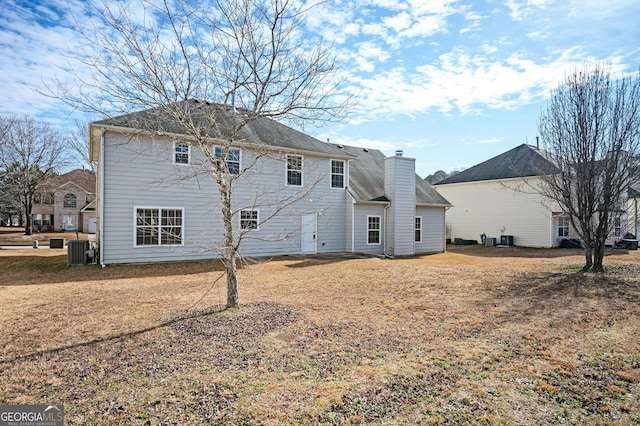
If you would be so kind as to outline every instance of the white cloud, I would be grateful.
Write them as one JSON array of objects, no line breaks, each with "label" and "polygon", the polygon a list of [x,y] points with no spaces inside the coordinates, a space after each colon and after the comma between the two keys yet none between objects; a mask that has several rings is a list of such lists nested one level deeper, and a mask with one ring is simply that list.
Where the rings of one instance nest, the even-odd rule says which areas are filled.
[{"label": "white cloud", "polygon": [[383,23],[388,27],[392,29],[396,32],[399,32],[411,26],[412,20],[410,15],[406,11],[399,14],[391,17],[383,18]]},{"label": "white cloud", "polygon": [[512,110],[545,99],[563,78],[567,70],[590,59],[579,49],[569,49],[560,52],[547,63],[538,62],[516,53],[498,61],[479,55],[470,55],[462,49],[456,49],[442,55],[432,63],[411,68],[397,67],[378,73],[370,78],[354,77],[355,84],[361,89],[361,101],[354,123],[370,120],[386,119],[398,115],[413,116],[433,111],[449,114],[455,111],[461,114],[474,114],[487,108],[491,109]]},{"label": "white cloud", "polygon": [[503,141],[503,139],[499,138],[492,138],[488,139],[485,139],[476,141],[475,143],[478,144],[490,144],[499,143]]}]

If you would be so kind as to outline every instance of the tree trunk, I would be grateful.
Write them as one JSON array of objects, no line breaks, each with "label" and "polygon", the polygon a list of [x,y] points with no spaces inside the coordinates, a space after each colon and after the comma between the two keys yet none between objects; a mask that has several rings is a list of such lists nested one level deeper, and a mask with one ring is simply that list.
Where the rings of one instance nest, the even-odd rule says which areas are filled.
[{"label": "tree trunk", "polygon": [[597,241],[593,253],[593,264],[591,268],[592,272],[604,272],[603,262],[604,258],[605,248],[605,244],[600,241]]},{"label": "tree trunk", "polygon": [[31,203],[27,202],[24,206],[25,206],[25,235],[32,235],[32,219],[31,215],[32,209]]},{"label": "tree trunk", "polygon": [[585,241],[585,266],[582,268],[582,272],[588,272],[591,268],[593,264],[593,250],[591,246],[591,241]]},{"label": "tree trunk", "polygon": [[236,259],[234,255],[226,258],[225,263],[225,269],[227,277],[227,299],[226,308],[232,308],[237,307],[239,302],[238,293],[238,285],[236,265]]},{"label": "tree trunk", "polygon": [[227,169],[224,173],[218,172],[217,178],[218,188],[220,190],[221,206],[224,230],[224,238],[225,242],[224,259],[225,272],[227,276],[227,299],[226,308],[233,308],[238,306],[238,284],[236,264],[236,245],[233,230],[233,221],[231,203],[231,191],[230,176]]}]

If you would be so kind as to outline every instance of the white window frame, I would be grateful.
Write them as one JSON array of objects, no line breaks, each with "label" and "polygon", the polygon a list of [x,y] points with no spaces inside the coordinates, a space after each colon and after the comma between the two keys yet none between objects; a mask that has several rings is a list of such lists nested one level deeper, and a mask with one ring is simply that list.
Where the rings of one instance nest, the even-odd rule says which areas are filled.
[{"label": "white window frame", "polygon": [[[382,217],[379,215],[367,215],[366,231],[366,237],[367,245],[381,245],[382,241]],[[378,242],[374,243],[370,242],[370,232],[375,232],[373,231],[377,231],[378,235]],[[378,229],[373,229],[370,227],[371,223],[370,220],[377,217]]]},{"label": "white window frame", "polygon": [[[260,213],[259,209],[242,209],[239,213],[239,229],[242,231],[255,231],[259,230],[260,217]],[[243,213],[255,213],[255,218],[243,218]],[[244,227],[243,224],[250,222],[255,222],[255,227]]]},{"label": "white window frame", "polygon": [[[76,209],[77,207],[77,196],[72,193],[68,193],[64,195],[63,200],[63,208],[66,209]],[[68,204],[67,200],[68,198],[74,202]]]},{"label": "white window frame", "polygon": [[[557,235],[558,238],[569,238],[570,234],[570,221],[568,217],[563,216],[559,216],[558,218]],[[561,232],[562,229],[562,234]]]},{"label": "white window frame", "polygon": [[[286,154],[286,185],[289,186],[302,187],[304,183],[304,176],[303,172],[304,166],[304,157],[300,155],[292,154]],[[295,172],[299,173],[300,177],[300,184],[294,184],[290,183],[289,178],[289,172]],[[291,169],[289,161],[290,158],[295,158],[299,159],[300,163],[299,169]]]},{"label": "white window frame", "polygon": [[[423,232],[422,233],[423,227],[423,223],[422,216],[415,216],[414,225],[414,242],[416,243],[420,243],[422,242]],[[418,235],[419,239],[416,239],[416,235]]]},{"label": "white window frame", "polygon": [[[37,227],[38,226],[44,227],[45,226],[53,226],[53,215],[45,214],[32,214],[32,225]],[[46,222],[45,220],[46,217]]]},{"label": "white window frame", "polygon": [[[174,142],[173,157],[173,164],[175,165],[182,166],[186,166],[191,165],[191,145],[185,142]],[[183,155],[186,154],[187,162],[180,162],[176,161],[176,157],[179,155]],[[186,153],[182,151],[178,152],[178,147],[180,146],[184,146],[188,147]]]},{"label": "white window frame", "polygon": [[[346,171],[346,161],[344,160],[331,159],[330,162],[330,187],[333,189],[344,189],[346,185],[346,178],[347,180]],[[336,162],[342,163],[342,173],[334,173],[333,166],[335,161]],[[342,186],[338,187],[339,186],[334,186],[333,181],[333,177],[335,176],[342,176]]]},{"label": "white window frame", "polygon": [[[241,171],[241,163],[242,153],[241,149],[237,148],[227,147],[227,157],[226,161],[228,170],[229,170],[230,174],[235,175],[239,175]],[[222,153],[226,148],[222,146],[214,146],[214,157],[219,160],[221,159]],[[237,152],[237,160],[228,160],[229,155],[236,152]],[[237,172],[233,174],[231,166],[232,163],[237,163]]]},{"label": "white window frame", "polygon": [[[145,206],[134,206],[133,211],[133,246],[137,248],[160,247],[175,247],[184,246],[185,234],[185,209],[182,207],[167,207]],[[180,243],[176,244],[168,244],[162,242],[162,230],[163,226],[162,221],[163,216],[162,215],[163,211],[181,211],[180,238]],[[139,226],[137,222],[139,210],[157,210],[158,214],[158,221],[157,225],[149,225]],[[138,228],[156,228],[157,232],[156,236],[157,240],[157,244],[138,244],[138,233],[137,235]],[[165,226],[166,227],[177,228],[178,226],[173,225]]]}]

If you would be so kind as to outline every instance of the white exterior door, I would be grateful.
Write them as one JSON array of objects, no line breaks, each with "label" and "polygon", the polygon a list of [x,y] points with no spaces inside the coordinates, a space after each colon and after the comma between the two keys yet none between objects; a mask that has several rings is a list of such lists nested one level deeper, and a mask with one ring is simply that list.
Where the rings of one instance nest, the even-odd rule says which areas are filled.
[{"label": "white exterior door", "polygon": [[316,243],[317,239],[316,233],[317,229],[316,222],[316,213],[311,213],[307,214],[303,214],[302,218],[301,237],[301,253],[316,253],[317,247]]},{"label": "white exterior door", "polygon": [[96,232],[96,218],[94,217],[92,217],[88,219],[88,233],[91,234],[95,234]]}]

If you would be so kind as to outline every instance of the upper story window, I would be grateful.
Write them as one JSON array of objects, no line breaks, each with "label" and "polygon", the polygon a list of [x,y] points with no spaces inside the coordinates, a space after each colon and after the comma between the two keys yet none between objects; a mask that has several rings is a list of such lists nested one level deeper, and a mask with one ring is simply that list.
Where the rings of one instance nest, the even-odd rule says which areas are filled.
[{"label": "upper story window", "polygon": [[174,146],[174,164],[190,164],[190,145],[183,143],[176,143]]},{"label": "upper story window", "polygon": [[136,214],[135,237],[135,246],[142,246],[175,245],[182,245],[183,227],[183,209],[140,208],[136,208]]},{"label": "upper story window", "polygon": [[302,186],[302,177],[303,157],[298,155],[287,155],[287,185],[294,186]]},{"label": "upper story window", "polygon": [[240,150],[235,148],[231,148],[215,147],[214,152],[216,159],[221,160],[225,160],[230,174],[237,175],[240,173]]},{"label": "upper story window", "polygon": [[331,160],[331,188],[344,188],[345,174],[345,161],[341,160]]},{"label": "upper story window", "polygon": [[414,241],[417,242],[421,242],[422,240],[422,217],[420,216],[416,216],[415,219]]},{"label": "upper story window", "polygon": [[562,238],[566,238],[569,237],[569,233],[570,223],[569,219],[566,217],[559,217],[558,220],[558,237]]},{"label": "upper story window", "polygon": [[244,230],[258,229],[259,217],[259,210],[240,210],[240,228]]},{"label": "upper story window", "polygon": [[34,203],[39,204],[52,204],[54,200],[52,194],[50,193],[36,193],[34,196]]},{"label": "upper story window", "polygon": [[71,193],[69,193],[64,196],[63,201],[63,208],[76,208],[77,206],[77,196]]}]

